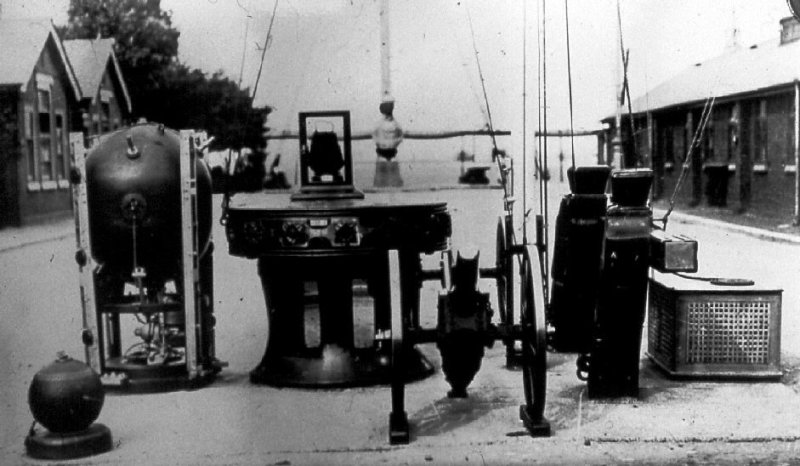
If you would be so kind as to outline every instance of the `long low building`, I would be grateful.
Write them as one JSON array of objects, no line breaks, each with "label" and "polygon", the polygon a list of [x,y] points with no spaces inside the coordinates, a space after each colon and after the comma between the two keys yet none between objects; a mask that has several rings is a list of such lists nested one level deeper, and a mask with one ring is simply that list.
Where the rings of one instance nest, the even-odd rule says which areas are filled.
[{"label": "long low building", "polygon": [[[628,165],[651,166],[655,174],[654,197],[670,196],[697,131],[697,143],[693,151],[689,174],[679,193],[678,201],[692,206],[704,203],[714,206],[728,206],[739,212],[769,206],[769,210],[788,221],[797,216],[796,179],[800,109],[800,22],[792,17],[781,19],[780,38],[747,47],[734,47],[721,56],[692,66],[632,102],[633,139],[627,105],[621,111],[622,158]],[[610,144],[617,131],[616,115],[603,119],[608,126],[607,140]],[[706,126],[699,132],[703,110],[714,98]]]}]

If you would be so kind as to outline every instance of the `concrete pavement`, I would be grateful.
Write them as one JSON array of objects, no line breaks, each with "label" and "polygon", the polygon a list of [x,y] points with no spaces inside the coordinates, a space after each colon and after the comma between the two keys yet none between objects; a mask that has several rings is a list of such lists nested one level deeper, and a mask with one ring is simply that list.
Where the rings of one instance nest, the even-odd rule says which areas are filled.
[{"label": "concrete pavement", "polygon": [[0,229],[0,253],[9,250],[43,242],[52,241],[68,237],[74,237],[75,233],[75,226],[74,219],[71,217],[50,221],[45,223],[19,227],[9,227]]}]

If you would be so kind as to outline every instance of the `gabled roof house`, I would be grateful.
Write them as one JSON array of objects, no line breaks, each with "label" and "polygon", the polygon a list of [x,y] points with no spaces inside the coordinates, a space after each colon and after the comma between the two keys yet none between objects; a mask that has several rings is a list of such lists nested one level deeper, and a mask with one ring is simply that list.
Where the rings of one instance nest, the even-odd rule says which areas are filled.
[{"label": "gabled roof house", "polygon": [[81,88],[70,61],[50,19],[0,19],[0,226],[25,224],[71,213],[71,197],[68,176],[70,167],[68,137],[82,93]]},{"label": "gabled roof house", "polygon": [[83,97],[80,103],[81,117],[80,126],[86,136],[95,137],[118,128],[130,119],[132,108],[130,97],[122,72],[114,51],[115,39],[98,39],[67,40],[63,43],[81,89]]}]

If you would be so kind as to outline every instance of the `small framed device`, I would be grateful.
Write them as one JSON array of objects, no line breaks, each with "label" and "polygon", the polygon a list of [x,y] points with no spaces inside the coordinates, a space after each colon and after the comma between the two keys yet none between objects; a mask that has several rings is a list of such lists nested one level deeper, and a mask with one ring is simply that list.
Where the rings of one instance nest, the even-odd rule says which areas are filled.
[{"label": "small framed device", "polygon": [[299,112],[300,190],[292,195],[292,200],[311,200],[363,198],[363,193],[355,189],[353,182],[353,167],[351,146],[350,111],[323,111],[319,112]]}]

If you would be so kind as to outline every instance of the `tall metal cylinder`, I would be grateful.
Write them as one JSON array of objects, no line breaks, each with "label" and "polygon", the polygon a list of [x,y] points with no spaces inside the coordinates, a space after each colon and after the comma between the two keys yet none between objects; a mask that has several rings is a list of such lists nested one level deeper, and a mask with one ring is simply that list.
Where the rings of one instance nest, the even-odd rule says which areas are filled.
[{"label": "tall metal cylinder", "polygon": [[652,211],[647,203],[653,175],[651,170],[633,169],[614,172],[611,179],[612,205],[608,208],[600,292],[598,300],[589,364],[588,393],[590,398],[637,397],[639,388],[638,378],[642,328],[645,314],[649,260],[649,237],[652,220]]},{"label": "tall metal cylinder", "polygon": [[572,193],[563,196],[556,222],[556,241],[553,254],[551,299],[549,305],[549,319],[555,329],[551,343],[553,347],[562,352],[588,352],[591,342],[591,334],[600,279],[603,241],[606,221],[607,198],[605,191],[610,168],[606,166],[588,166],[568,169],[568,176]]}]

